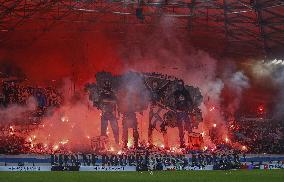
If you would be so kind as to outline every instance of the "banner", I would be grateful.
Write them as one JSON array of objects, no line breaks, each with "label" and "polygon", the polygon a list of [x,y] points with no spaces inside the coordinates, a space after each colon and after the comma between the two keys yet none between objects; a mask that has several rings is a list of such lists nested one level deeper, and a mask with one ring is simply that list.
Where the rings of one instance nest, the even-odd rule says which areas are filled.
[{"label": "banner", "polygon": [[260,165],[260,169],[264,169],[268,170],[275,169],[284,169],[284,164],[263,164],[265,165]]},{"label": "banner", "polygon": [[51,171],[79,171],[80,166],[52,166]]},{"label": "banner", "polygon": [[51,171],[51,166],[0,166],[0,171]]},{"label": "banner", "polygon": [[188,166],[182,169],[182,167],[172,166],[166,166],[162,169],[165,170],[213,170],[213,165],[207,165],[203,167],[202,166],[198,167],[200,166]]},{"label": "banner", "polygon": [[136,166],[81,166],[79,170],[80,171],[136,171]]}]

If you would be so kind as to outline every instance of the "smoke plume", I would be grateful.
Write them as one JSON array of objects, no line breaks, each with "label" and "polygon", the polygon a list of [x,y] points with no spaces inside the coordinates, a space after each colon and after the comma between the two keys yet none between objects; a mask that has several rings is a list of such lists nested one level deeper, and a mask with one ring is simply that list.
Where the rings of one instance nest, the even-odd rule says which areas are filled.
[{"label": "smoke plume", "polygon": [[0,108],[0,126],[12,124],[16,121],[22,121],[20,120],[28,114],[26,113],[29,113],[36,110],[37,105],[36,101],[33,97],[29,97],[31,98],[28,98],[27,103],[26,105],[18,105],[16,104],[10,105],[6,108]]},{"label": "smoke plume", "polygon": [[[93,78],[96,72],[104,70],[114,73],[124,73],[133,70],[141,72],[159,72],[163,74],[172,75],[184,80],[186,84],[195,86],[200,88],[205,100],[200,107],[203,113],[204,122],[199,125],[197,132],[204,132],[206,143],[210,145],[210,140],[207,136],[214,123],[218,125],[219,133],[223,138],[227,136],[226,123],[222,107],[222,92],[227,85],[231,91],[235,93],[235,98],[229,105],[229,109],[232,114],[238,109],[243,89],[249,88],[249,81],[243,71],[232,69],[233,66],[224,66],[219,63],[223,60],[218,60],[202,50],[197,49],[191,46],[191,40],[184,31],[184,36],[180,36],[180,32],[175,31],[175,19],[169,18],[161,17],[159,28],[154,27],[150,27],[147,31],[138,29],[121,35],[123,40],[127,40],[123,44],[119,44],[105,33],[99,32],[94,35],[91,33],[77,33],[63,35],[72,38],[80,36],[80,41],[74,40],[71,42],[56,38],[60,36],[49,35],[53,41],[43,42],[40,41],[29,47],[17,52],[17,54],[10,50],[4,50],[4,57],[13,60],[13,64],[18,65],[32,82],[38,84],[43,84],[50,83],[51,80],[62,80],[63,77],[70,77],[72,82],[63,84],[62,92],[65,97],[65,103],[61,108],[50,111],[50,115],[44,118],[41,127],[32,134],[36,136],[33,142],[40,142],[53,147],[60,145],[68,146],[73,149],[87,148],[90,144],[90,138],[99,135],[100,131],[100,111],[96,110],[88,101],[88,97],[82,90],[80,84],[85,83]],[[138,116],[140,140],[147,140],[148,118],[148,110],[145,110],[143,114]],[[179,140],[178,138],[177,129],[169,129],[170,140],[170,144],[177,144]],[[157,131],[154,137],[157,143],[162,140],[161,135]],[[22,113],[13,108],[8,113]],[[129,85],[129,91],[134,90],[135,84]],[[231,75],[223,78],[222,74],[227,72]],[[72,84],[79,85],[75,91]]]}]

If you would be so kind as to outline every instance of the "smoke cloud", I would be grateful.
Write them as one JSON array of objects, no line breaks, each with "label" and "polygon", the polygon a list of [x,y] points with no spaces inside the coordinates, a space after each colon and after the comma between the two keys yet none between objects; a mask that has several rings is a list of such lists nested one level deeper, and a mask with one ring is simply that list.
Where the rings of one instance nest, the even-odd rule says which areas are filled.
[{"label": "smoke cloud", "polygon": [[0,126],[12,124],[16,121],[20,121],[21,123],[21,119],[27,115],[27,113],[29,113],[35,110],[37,106],[37,102],[36,102],[35,98],[31,97],[29,99],[28,97],[27,104],[25,105],[15,105],[17,104],[10,105],[6,108],[0,108]]},{"label": "smoke cloud", "polygon": [[[172,75],[184,80],[186,84],[195,86],[200,88],[205,100],[200,107],[203,113],[204,122],[199,125],[197,132],[205,132],[205,141],[207,145],[211,145],[208,137],[209,131],[215,123],[218,125],[219,132],[222,138],[227,137],[226,120],[222,106],[222,93],[227,86],[235,97],[229,104],[228,110],[233,115],[239,106],[243,90],[249,88],[249,79],[242,70],[235,69],[235,66],[229,65],[225,66],[220,64],[221,60],[214,58],[206,52],[195,48],[191,46],[191,40],[185,35],[180,37],[180,32],[175,31],[175,19],[162,17],[159,28],[150,28],[146,31],[132,31],[120,36],[124,39],[133,41],[126,41],[122,44],[118,44],[115,40],[110,40],[110,37],[106,34],[99,32],[95,34],[89,33],[85,33],[66,35],[72,38],[80,36],[80,41],[69,42],[57,40],[53,43],[39,42],[30,47],[20,51],[16,54],[12,54],[11,50],[5,50],[5,55],[3,59],[13,60],[13,64],[19,66],[32,82],[38,84],[45,84],[54,79],[62,80],[63,77],[70,77],[69,81],[63,84],[62,92],[65,97],[65,103],[61,108],[50,111],[49,116],[45,117],[41,127],[32,134],[36,136],[33,142],[41,142],[49,146],[55,147],[62,144],[70,149],[81,149],[90,147],[90,138],[100,135],[100,111],[96,110],[88,101],[88,97],[83,91],[79,84],[83,84],[92,79],[96,72],[104,70],[114,73],[124,73],[129,71],[150,72],[159,72],[163,74]],[[140,138],[142,140],[147,140],[148,118],[148,110],[145,110],[143,115],[138,115]],[[170,141],[171,145],[177,144],[179,140],[178,138],[177,129],[169,129]],[[154,136],[157,144],[162,140],[161,134],[157,133]],[[14,108],[8,111],[11,113],[22,113]],[[134,90],[135,84],[129,85],[129,91]],[[75,90],[72,84],[79,85]],[[49,35],[54,39],[55,35]]]},{"label": "smoke cloud", "polygon": [[273,96],[273,98],[271,98],[270,102],[273,102],[273,105],[271,109],[273,114],[273,118],[281,120],[284,116],[284,86],[284,67],[281,60],[272,60],[270,61],[266,61],[258,62],[251,66],[252,72],[253,72],[258,83],[261,85],[265,84],[268,87],[274,88],[275,92]]},{"label": "smoke cloud", "polygon": [[[230,92],[234,93],[235,97],[229,104],[229,112],[233,115],[238,109],[242,95],[243,90],[249,87],[249,79],[242,70],[236,70],[235,65],[229,64],[225,66],[220,66],[219,64],[221,60],[217,60],[204,51],[196,49],[190,46],[190,40],[182,38],[180,38],[178,33],[174,31],[174,19],[170,18],[162,18],[160,26],[163,27],[158,30],[154,30],[145,37],[138,34],[131,34],[131,37],[140,43],[140,49],[137,48],[132,51],[129,50],[136,46],[130,43],[125,47],[122,48],[121,59],[128,64],[124,64],[124,70],[133,69],[144,72],[161,72],[161,73],[175,76],[184,80],[186,84],[192,85],[201,89],[202,94],[204,97],[204,101],[201,107],[203,114],[204,122],[198,127],[198,132],[206,132],[205,138],[209,142],[208,136],[209,130],[212,128],[213,124],[217,124],[219,129],[220,134],[223,138],[227,137],[226,122],[223,112],[221,95],[226,84],[230,88]],[[218,76],[225,73],[230,74],[225,77]],[[175,133],[170,136],[177,136]],[[233,61],[225,60],[231,63]],[[179,141],[176,137],[175,141]],[[158,138],[157,136],[153,138]]]}]

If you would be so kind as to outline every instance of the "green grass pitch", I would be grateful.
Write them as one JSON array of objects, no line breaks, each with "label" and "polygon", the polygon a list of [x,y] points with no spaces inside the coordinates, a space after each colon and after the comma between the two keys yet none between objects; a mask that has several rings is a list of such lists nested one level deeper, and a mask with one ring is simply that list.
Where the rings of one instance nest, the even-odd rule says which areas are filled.
[{"label": "green grass pitch", "polygon": [[169,182],[167,181],[176,182],[184,181],[189,182],[204,182],[208,181],[213,182],[284,182],[284,170],[257,170],[247,171],[241,170],[239,171],[172,171],[146,172],[0,172],[0,182],[98,182],[102,181],[107,182],[135,182],[139,181],[152,182]]}]

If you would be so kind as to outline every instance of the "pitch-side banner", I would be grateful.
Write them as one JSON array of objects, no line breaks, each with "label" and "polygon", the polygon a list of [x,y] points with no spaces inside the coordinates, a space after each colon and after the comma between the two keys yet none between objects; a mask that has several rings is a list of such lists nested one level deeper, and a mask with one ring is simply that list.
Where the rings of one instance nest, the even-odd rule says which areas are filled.
[{"label": "pitch-side banner", "polygon": [[51,171],[51,166],[0,166],[0,171]]},{"label": "pitch-side banner", "polygon": [[260,165],[260,169],[271,169],[269,170],[274,169],[284,169],[284,164],[263,164],[265,165]]},{"label": "pitch-side banner", "polygon": [[80,171],[136,171],[136,167],[134,166],[81,166],[79,170]]},{"label": "pitch-side banner", "polygon": [[201,167],[195,166],[191,167],[193,166],[188,166],[183,169],[181,167],[171,166],[166,166],[162,169],[165,170],[213,170],[213,165],[206,165],[205,167]]}]

